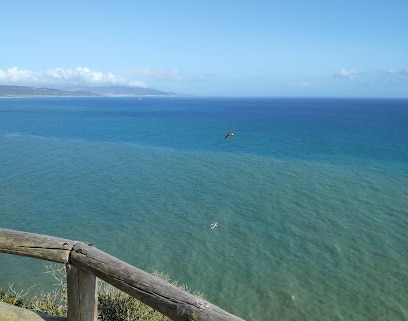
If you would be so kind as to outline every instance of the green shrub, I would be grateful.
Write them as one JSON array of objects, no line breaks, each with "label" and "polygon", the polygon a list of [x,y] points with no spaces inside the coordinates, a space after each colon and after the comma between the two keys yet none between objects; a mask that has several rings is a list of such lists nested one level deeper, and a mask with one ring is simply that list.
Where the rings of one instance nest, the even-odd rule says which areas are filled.
[{"label": "green shrub", "polygon": [[3,302],[13,305],[26,308],[29,304],[29,301],[25,299],[25,293],[21,292],[16,292],[14,289],[13,285],[9,285],[9,289],[7,292],[0,288],[0,301]]},{"label": "green shrub", "polygon": [[99,319],[102,321],[131,321],[135,320],[154,321],[166,321],[170,319],[155,310],[116,288],[105,283],[103,283],[98,292],[98,305]]},{"label": "green shrub", "polygon": [[[41,291],[29,298],[29,290],[17,292],[14,287],[11,283],[7,291],[0,289],[0,301],[21,307],[51,315],[62,316],[67,316],[67,292],[65,270],[65,266],[53,264],[46,267],[45,273],[49,274],[57,281],[53,290],[47,292]],[[100,321],[168,321],[170,319],[159,312],[112,286],[102,281],[98,280],[98,312]],[[165,273],[153,272],[154,275],[170,283],[170,278]],[[177,281],[171,283],[186,291],[191,291],[186,285],[179,285]],[[201,293],[193,293],[202,298],[204,297]]]}]

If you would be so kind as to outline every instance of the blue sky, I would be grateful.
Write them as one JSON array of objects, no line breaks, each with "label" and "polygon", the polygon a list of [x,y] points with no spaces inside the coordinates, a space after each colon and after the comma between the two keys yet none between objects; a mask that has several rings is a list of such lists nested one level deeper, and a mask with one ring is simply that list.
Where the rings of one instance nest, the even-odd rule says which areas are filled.
[{"label": "blue sky", "polygon": [[149,87],[161,90],[201,96],[245,96],[408,97],[408,0],[334,0],[236,1],[138,0],[126,1],[79,0],[63,1],[2,0],[0,4],[0,84],[56,87],[85,85],[96,86],[113,84]]}]

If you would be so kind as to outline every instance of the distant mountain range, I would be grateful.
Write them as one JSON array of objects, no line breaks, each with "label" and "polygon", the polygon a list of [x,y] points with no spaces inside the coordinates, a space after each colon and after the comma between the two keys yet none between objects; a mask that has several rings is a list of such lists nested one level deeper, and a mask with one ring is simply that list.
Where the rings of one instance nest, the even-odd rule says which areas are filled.
[{"label": "distant mountain range", "polygon": [[0,85],[0,97],[80,97],[107,96],[114,97],[127,96],[131,97],[150,96],[180,96],[182,95],[170,92],[166,92],[150,88],[149,88],[118,86],[94,87],[78,87],[70,89],[57,89],[41,87],[43,88],[24,86],[18,86]]}]

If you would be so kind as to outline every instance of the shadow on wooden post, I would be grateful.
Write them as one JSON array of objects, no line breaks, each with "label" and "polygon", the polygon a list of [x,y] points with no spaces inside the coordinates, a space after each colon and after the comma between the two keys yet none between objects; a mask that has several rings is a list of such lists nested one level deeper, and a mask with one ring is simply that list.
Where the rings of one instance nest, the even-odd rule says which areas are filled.
[{"label": "shadow on wooden post", "polygon": [[67,285],[68,321],[96,321],[98,316],[97,309],[97,284],[95,275],[90,272],[77,267],[68,263],[66,265]]}]

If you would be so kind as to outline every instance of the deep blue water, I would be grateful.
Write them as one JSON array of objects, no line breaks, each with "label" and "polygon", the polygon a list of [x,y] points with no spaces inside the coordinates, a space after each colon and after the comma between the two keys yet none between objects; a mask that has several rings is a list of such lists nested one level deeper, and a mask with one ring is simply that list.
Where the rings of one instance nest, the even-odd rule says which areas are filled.
[{"label": "deep blue water", "polygon": [[[328,99],[285,99],[153,98],[70,98],[0,99],[0,227],[15,229],[90,242],[100,249],[147,271],[158,270],[204,294],[208,300],[247,320],[408,320],[408,249],[408,100]],[[0,288],[13,281],[18,288],[30,284],[46,284],[49,276],[41,274],[43,262],[0,254]],[[228,131],[238,132],[234,137],[223,139]],[[219,221],[219,226],[211,231],[210,223]]]}]

